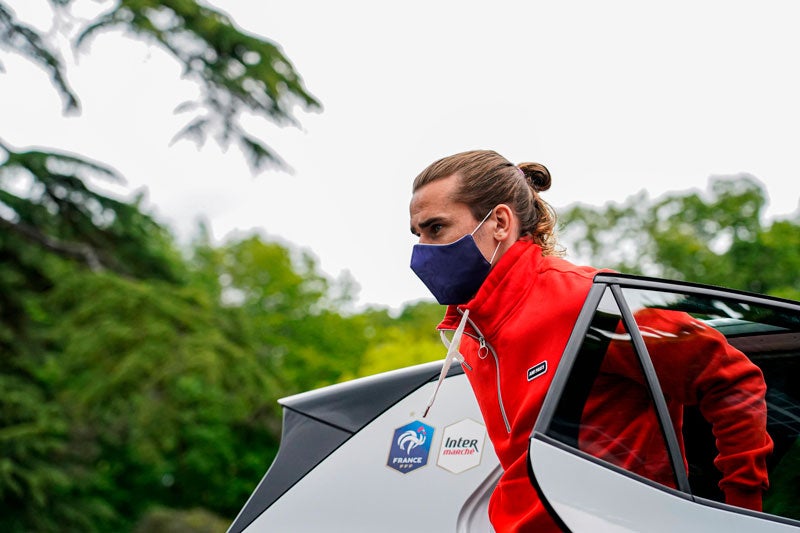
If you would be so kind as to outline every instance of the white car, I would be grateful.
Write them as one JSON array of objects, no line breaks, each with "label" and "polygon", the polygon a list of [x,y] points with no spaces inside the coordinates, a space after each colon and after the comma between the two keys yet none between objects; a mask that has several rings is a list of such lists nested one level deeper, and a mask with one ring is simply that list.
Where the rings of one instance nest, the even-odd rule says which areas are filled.
[{"label": "white car", "polygon": [[[602,273],[596,276],[531,435],[529,449],[530,480],[558,525],[571,532],[760,532],[797,531],[800,527],[800,303],[719,288],[650,278]],[[427,417],[422,416],[443,365],[439,361],[360,379],[281,399],[284,421],[280,452],[228,530],[232,533],[331,531],[398,532],[491,531],[487,513],[488,499],[502,471],[485,431],[481,416],[463,371],[457,364],[450,370]],[[731,393],[731,409],[744,409],[745,404],[765,406],[766,430],[775,446],[768,459],[769,488],[764,494],[762,512],[726,504],[718,485],[721,475],[713,463],[718,449],[711,425],[696,406],[686,405],[678,421],[668,402],[673,381],[712,366],[708,350],[699,349],[690,337],[663,333],[643,316],[686,316],[699,328],[711,328],[723,334],[727,343],[760,369],[767,394],[745,401]],[[620,427],[632,428],[631,403],[661,428],[648,434],[651,446],[661,447],[665,461],[653,475],[655,464],[636,464],[636,450],[617,445],[611,454],[601,444],[618,443]],[[622,359],[640,374],[634,380],[639,390],[626,396],[626,401],[597,401],[598,385]],[[592,405],[603,405],[603,416],[591,417]]]}]

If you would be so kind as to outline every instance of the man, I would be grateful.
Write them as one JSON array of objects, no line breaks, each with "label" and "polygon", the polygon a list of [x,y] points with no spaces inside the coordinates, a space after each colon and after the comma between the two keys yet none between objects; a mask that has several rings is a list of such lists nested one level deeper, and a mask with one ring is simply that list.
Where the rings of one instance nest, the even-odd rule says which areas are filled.
[{"label": "man", "polygon": [[[538,195],[552,185],[548,169],[537,163],[512,164],[494,151],[463,152],[434,162],[415,179],[410,207],[411,232],[420,238],[412,253],[411,266],[441,304],[449,305],[439,330],[456,332],[450,344],[464,358],[460,361],[477,399],[489,435],[504,471],[489,503],[490,520],[497,532],[532,531],[540,532],[559,531],[527,478],[527,443],[552,378],[597,269],[573,265],[562,258],[555,239],[556,212]],[[735,479],[745,479],[749,490],[758,489],[758,502],[750,507],[760,506],[760,491],[766,487],[765,458],[772,446],[764,429],[755,449],[726,449],[729,455],[745,454],[755,467]],[[528,380],[528,370],[534,367],[543,369],[536,379]],[[734,384],[736,376],[725,377]]]}]

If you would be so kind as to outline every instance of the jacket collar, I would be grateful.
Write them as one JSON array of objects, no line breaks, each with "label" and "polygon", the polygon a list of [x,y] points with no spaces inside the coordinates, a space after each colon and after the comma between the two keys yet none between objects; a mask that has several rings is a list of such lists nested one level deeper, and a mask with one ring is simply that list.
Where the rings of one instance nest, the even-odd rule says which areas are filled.
[{"label": "jacket collar", "polygon": [[517,307],[520,301],[527,297],[538,275],[539,266],[542,260],[541,247],[526,239],[521,239],[514,243],[499,260],[473,298],[465,304],[448,306],[445,316],[437,329],[456,329],[463,311],[469,308],[470,314],[469,319],[481,329],[480,333],[490,338],[499,328],[505,320]]}]

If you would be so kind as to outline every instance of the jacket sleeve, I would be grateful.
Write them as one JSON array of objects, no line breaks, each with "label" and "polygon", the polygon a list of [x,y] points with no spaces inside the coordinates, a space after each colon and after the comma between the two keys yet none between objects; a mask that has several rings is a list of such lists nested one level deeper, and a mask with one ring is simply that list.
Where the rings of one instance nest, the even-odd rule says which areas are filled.
[{"label": "jacket sleeve", "polygon": [[637,313],[636,319],[644,338],[664,393],[668,400],[685,405],[697,405],[706,420],[711,424],[718,453],[713,463],[723,474],[719,486],[723,490],[727,503],[751,509],[761,510],[761,494],[769,485],[766,461],[774,446],[766,428],[767,410],[765,401],[766,385],[761,370],[741,352],[729,344],[720,332],[682,312],[647,309]]}]

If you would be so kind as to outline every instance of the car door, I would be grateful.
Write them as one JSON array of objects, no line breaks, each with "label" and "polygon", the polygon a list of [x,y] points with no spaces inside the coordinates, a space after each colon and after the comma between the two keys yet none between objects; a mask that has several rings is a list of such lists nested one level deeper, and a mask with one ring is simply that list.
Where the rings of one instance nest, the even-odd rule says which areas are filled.
[{"label": "car door", "polygon": [[422,416],[436,386],[443,362],[434,362],[337,384],[283,399],[284,423],[280,451],[266,474],[229,528],[229,533],[328,532],[489,531],[487,500],[502,471],[486,434],[478,406],[463,370],[452,366],[438,392],[436,403],[427,416]]},{"label": "car door", "polygon": [[800,303],[698,285],[611,274],[599,274],[588,297],[531,436],[529,451],[530,478],[549,510],[565,531],[742,531],[796,531],[800,524]]}]

